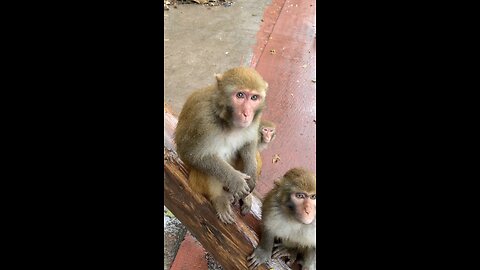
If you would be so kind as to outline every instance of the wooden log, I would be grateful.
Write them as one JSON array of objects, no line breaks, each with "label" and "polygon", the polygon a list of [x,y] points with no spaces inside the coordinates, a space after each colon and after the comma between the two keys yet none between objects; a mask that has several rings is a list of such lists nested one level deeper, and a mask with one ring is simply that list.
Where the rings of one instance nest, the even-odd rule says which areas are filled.
[{"label": "wooden log", "polygon": [[[241,270],[248,269],[247,264],[247,256],[253,252],[253,248],[258,244],[258,234],[261,204],[259,199],[255,197],[250,218],[244,218],[237,214],[240,212],[236,208],[235,215],[235,223],[227,225],[221,222],[218,218],[212,205],[205,197],[198,195],[192,191],[188,185],[188,171],[183,163],[180,159],[175,151],[175,144],[173,140],[173,133],[177,123],[177,119],[168,108],[164,106],[164,194],[164,204],[183,224],[224,269]],[[273,260],[266,265],[262,265],[257,269],[273,269],[286,270],[290,269],[282,260]]]}]

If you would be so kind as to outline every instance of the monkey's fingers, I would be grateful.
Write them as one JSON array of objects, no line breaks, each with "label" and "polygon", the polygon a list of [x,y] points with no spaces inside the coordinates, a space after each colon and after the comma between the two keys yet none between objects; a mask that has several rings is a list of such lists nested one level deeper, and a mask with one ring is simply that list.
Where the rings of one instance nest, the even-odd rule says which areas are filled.
[{"label": "monkey's fingers", "polygon": [[248,265],[247,263],[248,269],[250,269],[251,270],[256,268],[261,264],[254,255],[253,253],[249,258]]},{"label": "monkey's fingers", "polygon": [[239,173],[241,178],[245,181],[251,179],[251,175],[250,177],[249,175],[239,171],[237,172]]},{"label": "monkey's fingers", "polygon": [[230,224],[234,223],[235,219],[234,219],[233,215],[229,214],[231,213],[225,212],[227,213],[218,213],[217,215],[222,222],[226,224]]},{"label": "monkey's fingers", "polygon": [[236,193],[235,191],[234,197],[237,199],[245,198],[246,196],[250,194],[250,190],[247,184],[246,183],[242,183],[242,185],[238,191]]},{"label": "monkey's fingers", "polygon": [[284,249],[282,250],[277,250],[273,252],[272,257],[274,259],[278,259],[286,257],[290,258],[291,255],[290,254],[288,250]]}]

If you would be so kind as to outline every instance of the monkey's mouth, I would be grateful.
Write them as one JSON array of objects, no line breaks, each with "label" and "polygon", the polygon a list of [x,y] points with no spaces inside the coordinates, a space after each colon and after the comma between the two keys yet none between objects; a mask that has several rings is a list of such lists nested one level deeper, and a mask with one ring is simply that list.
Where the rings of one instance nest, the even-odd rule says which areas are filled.
[{"label": "monkey's mouth", "polygon": [[239,127],[240,128],[244,128],[248,127],[251,123],[251,121],[247,119],[246,120],[236,121],[235,126]]},{"label": "monkey's mouth", "polygon": [[308,214],[307,215],[307,216],[300,217],[298,220],[302,223],[306,225],[307,225],[311,224],[314,220],[315,219],[315,215],[312,213]]}]

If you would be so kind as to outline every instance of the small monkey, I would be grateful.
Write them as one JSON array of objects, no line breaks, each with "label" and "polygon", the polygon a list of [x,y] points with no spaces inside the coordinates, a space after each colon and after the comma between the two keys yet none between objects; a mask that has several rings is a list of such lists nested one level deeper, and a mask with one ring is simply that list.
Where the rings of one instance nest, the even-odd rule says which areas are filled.
[{"label": "small monkey", "polygon": [[[177,127],[175,133],[175,139],[179,156],[190,169],[189,182],[190,187],[195,191],[206,196],[212,203],[220,220],[228,224],[234,222],[234,215],[230,204],[236,199],[240,199],[242,206],[242,212],[248,212],[251,208],[251,193],[256,185],[257,175],[257,160],[256,160],[258,133],[262,111],[265,105],[265,101],[268,84],[254,69],[245,67],[236,67],[216,76],[216,82],[212,85],[193,92],[186,101],[179,116]],[[241,168],[236,164],[241,163]]]},{"label": "small monkey", "polygon": [[261,120],[259,132],[260,134],[258,142],[258,151],[262,151],[266,148],[269,143],[273,141],[276,135],[276,126],[273,122],[266,120]]},{"label": "small monkey", "polygon": [[[276,135],[276,126],[274,123],[267,120],[261,120],[259,131],[259,135],[257,145],[257,150],[258,150],[256,154],[257,166],[257,178],[259,177],[263,164],[260,153],[262,151],[273,141]],[[241,212],[244,216],[247,212]]]},{"label": "small monkey", "polygon": [[[301,168],[295,168],[288,171],[279,181],[275,183],[275,187],[266,195],[262,208],[262,228],[260,242],[251,255],[247,258],[249,269],[254,269],[271,258],[277,258],[285,256],[289,253],[292,254],[292,262],[298,255],[301,259],[302,269],[315,270],[316,268],[316,178],[313,173]],[[275,244],[275,240],[281,241],[281,244]]]},{"label": "small monkey", "polygon": [[[256,157],[257,165],[257,180],[260,174],[263,163],[261,158],[260,151],[264,150],[270,142],[272,142],[275,137],[276,131],[275,132],[276,126],[274,123],[267,120],[261,120],[259,128]],[[241,204],[241,214],[246,215],[250,209],[249,204],[251,207],[251,202],[247,202],[247,206],[243,206],[244,200]],[[236,164],[236,168],[243,168],[242,159],[237,159]]]}]

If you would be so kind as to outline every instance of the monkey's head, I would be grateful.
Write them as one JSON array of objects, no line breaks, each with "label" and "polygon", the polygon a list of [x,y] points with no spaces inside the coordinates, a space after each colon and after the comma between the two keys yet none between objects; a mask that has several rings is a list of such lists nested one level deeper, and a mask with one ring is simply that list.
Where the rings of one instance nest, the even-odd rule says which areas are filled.
[{"label": "monkey's head", "polygon": [[276,125],[272,122],[266,120],[262,120],[260,126],[261,143],[270,143],[275,138],[276,132]]},{"label": "monkey's head", "polygon": [[253,121],[257,121],[265,105],[265,98],[268,85],[256,70],[246,67],[239,67],[228,70],[223,75],[216,75],[217,82],[220,93],[219,99],[217,103],[220,107],[220,117],[235,127],[240,128],[245,128],[250,126]]},{"label": "monkey's head", "polygon": [[291,214],[295,219],[304,224],[310,224],[316,219],[316,177],[313,173],[301,168],[293,168],[286,173],[276,184],[279,191],[277,194],[279,194],[280,205],[284,205],[287,212]]}]

